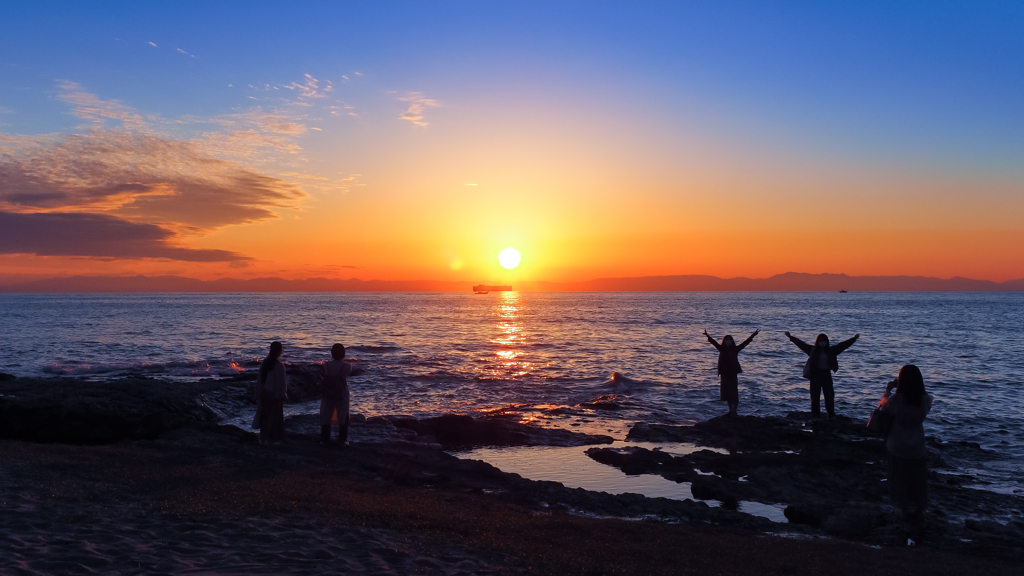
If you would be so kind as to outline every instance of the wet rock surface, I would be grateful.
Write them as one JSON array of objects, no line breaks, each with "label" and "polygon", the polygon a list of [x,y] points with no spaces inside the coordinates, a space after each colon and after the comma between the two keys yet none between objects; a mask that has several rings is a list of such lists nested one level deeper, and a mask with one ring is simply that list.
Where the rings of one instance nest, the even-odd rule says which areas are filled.
[{"label": "wet rock surface", "polygon": [[483,446],[579,446],[597,444],[611,444],[614,438],[604,435],[594,435],[572,432],[560,429],[548,429],[519,423],[512,419],[497,417],[476,418],[465,415],[444,415],[436,418],[418,419],[407,417],[386,417],[397,428],[411,430],[428,441],[433,441],[449,449]]},{"label": "wet rock surface", "polygon": [[970,487],[979,481],[968,474],[954,472],[953,464],[996,459],[1000,456],[969,443],[945,443],[929,438],[930,507],[923,522],[907,523],[889,507],[886,483],[886,451],[883,439],[866,431],[864,423],[840,416],[833,420],[811,419],[809,413],[792,413],[785,417],[721,417],[687,427],[639,423],[630,430],[628,440],[651,442],[681,442],[728,450],[728,454],[706,449],[679,456],[639,447],[588,449],[587,454],[596,461],[618,468],[627,474],[655,474],[676,482],[689,482],[695,498],[720,501],[728,508],[741,500],[786,505],[785,514],[789,522],[831,535],[876,544],[905,544],[908,539],[941,543],[1024,547],[1024,498],[1018,495],[999,494]]},{"label": "wet rock surface", "polygon": [[[549,429],[519,423],[515,419],[500,417],[474,417],[462,415],[445,415],[433,418],[417,419],[410,416],[395,415],[367,417],[353,413],[349,433],[349,441],[371,443],[410,442],[442,447],[451,450],[490,446],[581,446],[613,443],[613,438],[609,436],[576,433],[560,429]],[[312,435],[320,433],[320,424],[318,415],[301,415],[286,418],[286,429],[295,433]]]}]

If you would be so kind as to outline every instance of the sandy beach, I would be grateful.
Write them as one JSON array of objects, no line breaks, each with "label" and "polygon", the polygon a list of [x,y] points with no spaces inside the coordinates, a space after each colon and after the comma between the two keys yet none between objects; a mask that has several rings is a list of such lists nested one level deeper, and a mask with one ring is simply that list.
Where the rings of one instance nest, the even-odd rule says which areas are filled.
[{"label": "sandy beach", "polygon": [[[372,417],[354,426],[351,446],[321,448],[301,417],[289,421],[290,441],[275,447],[260,447],[251,432],[205,422],[165,429],[151,439],[127,439],[99,446],[0,440],[0,541],[4,550],[0,572],[14,574],[110,573],[165,574],[343,573],[348,574],[840,574],[895,573],[915,574],[1016,573],[1024,556],[1019,541],[975,528],[973,539],[946,529],[921,532],[922,540],[909,548],[905,542],[878,543],[879,534],[898,534],[898,528],[839,538],[805,522],[782,524],[697,502],[573,490],[554,483],[527,480],[478,461],[459,459],[444,451],[434,435],[446,420],[413,424]],[[689,430],[647,430],[644,434],[714,434],[715,422]],[[5,415],[11,416],[14,403],[5,395]],[[777,425],[751,418],[748,426]],[[455,419],[477,430],[486,425]]]}]

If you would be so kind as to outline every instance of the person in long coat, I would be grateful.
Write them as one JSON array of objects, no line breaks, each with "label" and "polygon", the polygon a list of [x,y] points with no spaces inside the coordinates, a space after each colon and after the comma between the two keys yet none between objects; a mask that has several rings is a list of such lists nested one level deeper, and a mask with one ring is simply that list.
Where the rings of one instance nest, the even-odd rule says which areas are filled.
[{"label": "person in long coat", "polygon": [[260,430],[260,445],[267,445],[279,444],[284,438],[283,409],[284,402],[287,398],[287,381],[285,368],[279,357],[283,354],[283,346],[278,340],[271,343],[268,355],[261,363],[255,389],[257,404],[258,426]]}]

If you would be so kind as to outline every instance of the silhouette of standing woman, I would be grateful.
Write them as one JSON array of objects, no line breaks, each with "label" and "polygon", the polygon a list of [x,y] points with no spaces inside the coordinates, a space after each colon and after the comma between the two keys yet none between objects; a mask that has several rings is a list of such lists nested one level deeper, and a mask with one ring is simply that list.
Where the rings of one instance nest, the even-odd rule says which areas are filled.
[{"label": "silhouette of standing woman", "polygon": [[824,392],[826,408],[829,418],[834,418],[834,393],[832,373],[838,371],[838,365],[837,356],[851,346],[859,338],[859,334],[834,346],[830,346],[827,334],[818,334],[813,346],[793,336],[788,331],[783,333],[809,357],[804,367],[803,376],[810,381],[811,407],[812,417],[817,417],[820,413],[820,395]]},{"label": "silhouette of standing woman", "polygon": [[256,387],[260,428],[260,444],[279,444],[284,437],[283,412],[283,404],[287,396],[287,385],[285,367],[279,359],[283,351],[283,345],[275,340],[271,345],[267,357],[261,362]]},{"label": "silhouette of standing woman", "polygon": [[350,421],[350,394],[347,378],[361,373],[362,369],[354,368],[350,363],[345,361],[345,346],[337,342],[331,349],[332,360],[324,363],[322,367],[322,398],[320,408],[321,438],[320,446],[329,446],[332,422],[337,422],[339,426],[338,441],[340,446],[348,445],[348,433]]},{"label": "silhouette of standing woman", "polygon": [[894,416],[894,421],[886,441],[888,455],[888,485],[891,504],[903,514],[904,518],[912,521],[921,519],[928,502],[927,484],[928,474],[926,459],[927,453],[923,426],[923,422],[932,407],[933,397],[926,393],[922,373],[916,365],[904,365],[900,371],[898,377],[889,384],[878,406],[880,410]]},{"label": "silhouette of standing woman", "polygon": [[709,335],[705,329],[703,333],[711,344],[719,351],[718,370],[720,377],[720,399],[728,403],[729,411],[729,416],[737,417],[738,399],[738,374],[742,372],[738,359],[738,353],[750,343],[760,331],[756,329],[747,339],[737,346],[731,335],[725,335],[720,345]]}]

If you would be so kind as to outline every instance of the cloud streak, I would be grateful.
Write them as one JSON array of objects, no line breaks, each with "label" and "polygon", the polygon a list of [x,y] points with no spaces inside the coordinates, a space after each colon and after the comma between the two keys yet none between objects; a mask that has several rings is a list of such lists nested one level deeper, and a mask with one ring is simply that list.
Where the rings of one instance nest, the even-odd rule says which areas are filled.
[{"label": "cloud streak", "polygon": [[191,142],[106,130],[94,130],[88,134],[51,137],[18,137],[13,150],[0,149],[0,208],[17,212],[57,211],[107,213],[133,221],[159,224],[195,233],[223,227],[273,218],[275,209],[295,207],[306,195],[297,184],[262,174],[239,163],[219,159],[206,154],[204,147]]},{"label": "cloud streak", "polygon": [[41,213],[27,214],[0,212],[0,254],[33,254],[41,256],[61,256],[126,259],[154,258],[194,262],[244,262],[251,259],[240,254],[224,250],[196,249],[176,246],[177,235],[173,232],[155,225],[134,223],[108,215],[73,213]]}]

